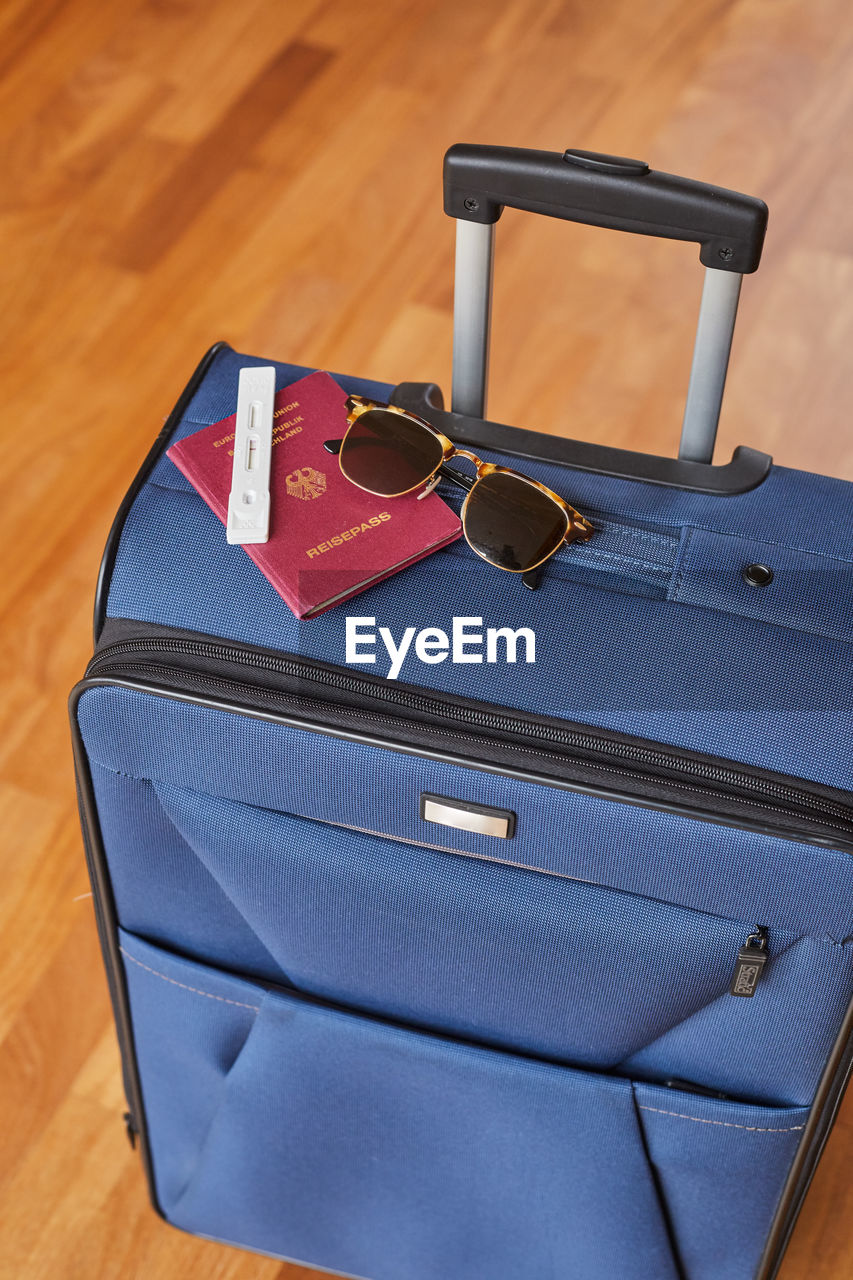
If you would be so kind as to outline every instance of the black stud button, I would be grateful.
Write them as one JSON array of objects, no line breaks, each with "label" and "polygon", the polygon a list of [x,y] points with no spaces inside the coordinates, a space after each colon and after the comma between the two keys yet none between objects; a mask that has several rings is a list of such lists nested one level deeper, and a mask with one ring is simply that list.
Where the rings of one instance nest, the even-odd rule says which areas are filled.
[{"label": "black stud button", "polygon": [[745,567],[742,572],[742,577],[747,584],[754,587],[763,587],[769,585],[772,581],[774,576],[772,571],[768,566],[758,563],[754,563]]}]

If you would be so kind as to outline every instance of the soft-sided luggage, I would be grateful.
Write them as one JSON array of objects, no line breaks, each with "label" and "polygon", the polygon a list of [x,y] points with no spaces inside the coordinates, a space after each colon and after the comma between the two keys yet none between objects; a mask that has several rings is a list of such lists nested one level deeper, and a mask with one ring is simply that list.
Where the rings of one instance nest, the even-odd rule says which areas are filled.
[{"label": "soft-sided luggage", "polygon": [[[299,623],[164,453],[168,444],[234,412],[239,369],[264,362],[217,344],[202,360],[126,496],[108,541],[96,600],[95,656],[70,699],[82,817],[103,950],[121,1046],[131,1138],[138,1138],[153,1203],[168,1222],[193,1233],[369,1280],[743,1280],[773,1276],[839,1104],[850,1068],[853,979],[853,527],[850,484],[772,465],[767,456],[742,447],[725,466],[710,461],[741,276],[757,267],[767,211],[761,202],[608,157],[456,146],[446,156],[445,206],[458,225],[453,412],[444,411],[437,387],[339,378],[346,390],[411,407],[461,442],[556,489],[594,522],[595,536],[556,555],[537,590],[486,564],[461,540],[319,618]],[[707,271],[680,459],[651,458],[483,421],[493,228],[505,204],[588,223],[697,242]],[[466,641],[442,660],[414,643],[393,680],[379,630],[453,630]],[[346,661],[346,617],[358,623],[371,664]],[[276,364],[278,388],[307,370]]]}]

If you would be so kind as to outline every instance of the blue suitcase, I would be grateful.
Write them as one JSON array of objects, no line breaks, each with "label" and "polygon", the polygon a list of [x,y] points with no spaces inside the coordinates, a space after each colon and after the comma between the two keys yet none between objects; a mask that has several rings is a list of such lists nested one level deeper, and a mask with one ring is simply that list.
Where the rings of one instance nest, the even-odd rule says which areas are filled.
[{"label": "blue suitcase", "polygon": [[[545,482],[591,518],[597,533],[554,557],[537,591],[483,563],[462,540],[313,621],[299,622],[164,454],[168,444],[234,412],[239,369],[262,362],[218,344],[203,358],[122,504],[105,551],[96,604],[94,657],[70,701],[83,829],[123,1061],[130,1138],[138,1138],[153,1203],[167,1221],[192,1233],[368,1280],[744,1280],[774,1276],[851,1071],[853,974],[853,490],[848,483],[773,466],[767,456],[742,447],[725,466],[710,463],[741,276],[757,266],[767,213],[762,203],[609,157],[457,146],[445,158],[445,207],[458,221],[453,412],[444,411],[437,387],[339,378],[344,388],[419,411],[451,437]],[[680,459],[650,458],[483,421],[494,225],[504,204],[584,222],[699,242],[707,271]],[[346,616],[369,628],[465,630],[464,661],[422,662],[412,649],[393,680],[378,644],[373,665],[346,663]],[[503,641],[477,645],[489,628],[534,631],[535,658]],[[277,364],[278,388],[307,371]]]}]

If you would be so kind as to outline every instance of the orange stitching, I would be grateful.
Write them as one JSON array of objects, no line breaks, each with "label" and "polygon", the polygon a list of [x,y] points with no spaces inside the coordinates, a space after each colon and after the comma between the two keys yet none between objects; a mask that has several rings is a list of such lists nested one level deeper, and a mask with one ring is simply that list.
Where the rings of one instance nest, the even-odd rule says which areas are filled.
[{"label": "orange stitching", "polygon": [[120,947],[122,954],[139,967],[171,984],[199,995],[225,1003],[259,1012],[261,1007],[219,996],[190,986],[177,981],[143,963],[127,952],[124,948]]}]

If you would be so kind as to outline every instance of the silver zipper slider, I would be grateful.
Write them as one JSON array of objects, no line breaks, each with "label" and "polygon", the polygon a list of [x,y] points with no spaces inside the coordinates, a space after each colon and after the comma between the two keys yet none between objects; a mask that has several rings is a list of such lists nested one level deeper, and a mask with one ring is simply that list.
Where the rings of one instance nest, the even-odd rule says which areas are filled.
[{"label": "silver zipper slider", "polygon": [[731,996],[752,997],[768,959],[768,929],[760,925],[754,933],[750,934],[739,951],[730,989]]}]

